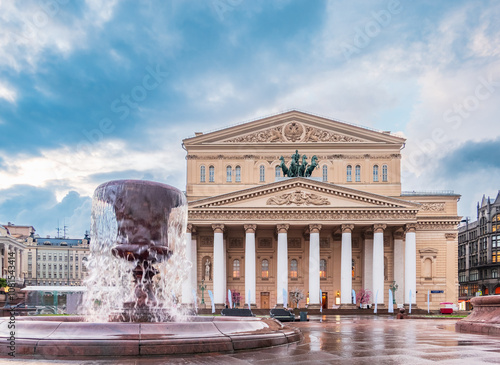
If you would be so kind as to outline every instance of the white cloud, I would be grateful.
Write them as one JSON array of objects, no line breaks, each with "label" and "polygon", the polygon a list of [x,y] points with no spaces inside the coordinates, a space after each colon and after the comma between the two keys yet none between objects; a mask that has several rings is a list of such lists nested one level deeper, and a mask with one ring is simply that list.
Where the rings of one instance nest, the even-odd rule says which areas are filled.
[{"label": "white cloud", "polygon": [[[12,186],[25,184],[39,187],[43,187],[48,185],[55,186],[55,193],[59,202],[69,191],[74,190],[84,196],[91,196],[98,184],[91,177],[96,174],[109,174],[132,170],[139,171],[158,171],[158,177],[168,180],[170,174],[177,176],[178,189],[184,190],[185,162],[184,156],[185,152],[180,148],[180,139],[172,140],[179,136],[158,132],[155,138],[162,139],[163,143],[157,150],[147,151],[132,147],[123,140],[108,140],[93,144],[82,143],[79,147],[74,146],[42,151],[41,156],[15,156],[1,155],[7,168],[0,172],[0,189],[6,189]],[[150,140],[147,145],[152,145]]]},{"label": "white cloud", "polygon": [[88,1],[82,15],[72,15],[65,9],[66,3],[57,1],[37,2],[33,1],[13,2],[3,0],[0,4],[0,26],[2,30],[0,37],[0,66],[6,66],[19,72],[27,70],[32,71],[36,70],[39,62],[48,51],[58,53],[66,57],[76,48],[83,48],[87,46],[88,34],[99,28],[112,18],[116,1],[99,2],[95,1]]},{"label": "white cloud", "polygon": [[[7,85],[0,82],[0,98],[5,100],[11,103],[15,103],[17,99],[17,93],[14,89]],[[0,124],[2,123],[0,119]]]}]

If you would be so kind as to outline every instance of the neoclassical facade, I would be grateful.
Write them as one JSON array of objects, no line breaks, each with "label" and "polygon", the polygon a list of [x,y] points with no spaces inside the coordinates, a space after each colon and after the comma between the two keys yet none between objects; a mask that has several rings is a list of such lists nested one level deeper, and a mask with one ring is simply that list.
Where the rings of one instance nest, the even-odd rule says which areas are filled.
[{"label": "neoclassical facade", "polygon": [[35,230],[32,226],[17,226],[10,224],[4,225],[0,225],[0,236],[1,258],[0,262],[2,267],[1,272],[2,278],[10,278],[15,277],[15,280],[9,280],[9,286],[15,281],[16,285],[22,285],[27,272],[26,273],[25,257],[27,245],[28,244],[33,241],[33,237]]},{"label": "neoclassical facade", "polygon": [[[372,300],[382,306],[388,303],[389,289],[394,282],[398,287],[395,293],[396,303],[426,306],[428,292],[432,308],[438,308],[441,301],[457,302],[458,292],[457,267],[457,203],[459,196],[453,193],[401,192],[401,152],[406,140],[386,132],[380,132],[297,111],[292,111],[206,134],[198,133],[182,142],[187,154],[187,181],[186,192],[189,204],[187,242],[187,254],[194,263],[183,291],[183,301],[189,303],[193,301],[192,289],[196,289],[199,303],[201,285],[213,292],[215,304],[221,306],[227,303],[228,288],[232,293],[232,300],[242,307],[248,303],[258,308],[271,308],[282,303],[295,288],[302,289],[307,297],[300,305],[329,308],[337,304],[347,307],[352,303],[352,290],[368,289],[373,293]],[[310,177],[283,177],[282,164],[289,168],[292,154],[300,155],[300,160],[311,164],[314,156],[317,164]]]}]

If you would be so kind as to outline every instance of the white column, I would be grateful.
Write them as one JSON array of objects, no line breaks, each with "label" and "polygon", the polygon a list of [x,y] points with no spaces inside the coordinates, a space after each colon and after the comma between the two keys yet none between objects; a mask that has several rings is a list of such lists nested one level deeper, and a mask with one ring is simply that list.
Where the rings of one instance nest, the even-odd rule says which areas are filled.
[{"label": "white column", "polygon": [[310,235],[309,260],[309,305],[319,305],[321,301],[319,294],[320,286],[320,277],[319,273],[320,269],[319,265],[320,257],[320,233],[321,225],[317,224],[309,225]]},{"label": "white column", "polygon": [[373,293],[373,277],[372,279],[373,271],[373,232],[371,229],[365,231],[364,236],[364,266],[363,285],[364,289],[369,291]]},{"label": "white column", "polygon": [[243,225],[246,233],[245,244],[245,292],[243,297],[245,298],[244,304],[248,303],[248,294],[250,290],[250,302],[252,306],[256,304],[255,296],[256,288],[256,261],[255,238],[255,233],[257,226],[255,225]]},{"label": "white column", "polygon": [[395,299],[397,304],[401,304],[404,303],[405,283],[405,277],[404,272],[405,268],[404,259],[405,261],[404,250],[403,236],[404,232],[401,230],[397,230],[394,234],[394,280],[398,286],[398,288],[395,293]]},{"label": "white column", "polygon": [[412,295],[412,304],[416,304],[416,228],[415,224],[409,224],[406,228],[405,260],[405,304],[409,304],[409,293],[411,289]]},{"label": "white column", "polygon": [[373,276],[372,274],[373,282],[373,303],[375,303],[375,296],[377,296],[377,304],[384,304],[384,297],[385,293],[384,286],[384,231],[387,225],[379,224],[375,224],[374,227],[373,254]]},{"label": "white column", "polygon": [[277,304],[282,306],[283,302],[283,288],[287,291],[288,296],[288,258],[287,233],[289,226],[288,224],[278,224],[277,227],[278,236],[277,269]]},{"label": "white column", "polygon": [[192,227],[191,230],[191,242],[188,243],[191,245],[191,256],[193,261],[193,265],[191,269],[191,286],[196,292],[198,301],[202,300],[200,299],[199,299],[201,294],[202,293],[198,294],[198,284],[197,277],[198,279],[197,272],[198,265],[197,246],[196,231],[196,227]]},{"label": "white column", "polygon": [[19,260],[20,252],[19,248],[14,248],[15,252],[15,277],[16,281],[17,281],[20,275],[19,274]]},{"label": "white column", "polygon": [[341,258],[341,304],[352,304],[352,242],[351,233],[354,228],[354,225],[343,224],[342,227],[342,235]]},{"label": "white column", "polygon": [[214,231],[214,251],[213,274],[213,292],[214,300],[216,305],[224,305],[226,301],[225,284],[226,279],[225,277],[226,255],[224,245],[223,234],[224,224],[213,224],[212,227]]},{"label": "white column", "polygon": [[19,268],[20,278],[23,279],[24,279],[24,265],[23,261],[24,251],[23,249],[20,249],[19,254],[20,252],[19,264]]},{"label": "white column", "polygon": [[3,268],[2,277],[7,278],[8,276],[8,262],[10,245],[4,243],[4,261]]},{"label": "white column", "polygon": [[182,304],[193,304],[192,285],[192,274],[193,268],[196,264],[196,257],[193,257],[192,253],[191,238],[191,233],[192,225],[188,223],[185,238],[185,252],[187,261],[192,265],[188,271],[187,276],[182,286]]}]

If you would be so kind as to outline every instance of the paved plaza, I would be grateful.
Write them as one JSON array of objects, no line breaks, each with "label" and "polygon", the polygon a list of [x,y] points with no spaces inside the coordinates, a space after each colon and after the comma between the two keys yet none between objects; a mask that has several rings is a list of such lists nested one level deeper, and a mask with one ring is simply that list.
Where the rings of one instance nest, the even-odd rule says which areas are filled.
[{"label": "paved plaza", "polygon": [[454,332],[455,319],[417,319],[397,320],[390,317],[364,316],[324,316],[321,323],[319,317],[312,316],[310,322],[296,322],[291,324],[301,329],[305,338],[300,343],[261,350],[240,352],[228,354],[207,354],[162,358],[102,360],[76,360],[72,361],[62,360],[9,360],[9,364],[122,364],[126,365],[181,364],[321,364],[329,363],[356,364],[485,364],[500,363],[500,337],[459,333]]}]

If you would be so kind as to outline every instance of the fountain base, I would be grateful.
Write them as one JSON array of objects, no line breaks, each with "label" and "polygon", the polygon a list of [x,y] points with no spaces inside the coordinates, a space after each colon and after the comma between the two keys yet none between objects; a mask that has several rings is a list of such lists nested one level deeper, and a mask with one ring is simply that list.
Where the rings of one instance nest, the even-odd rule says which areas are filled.
[{"label": "fountain base", "polygon": [[[187,322],[141,323],[95,323],[83,322],[83,317],[18,317],[16,321],[15,355],[19,358],[52,358],[56,359],[67,358],[79,359],[112,357],[141,357],[212,352],[233,352],[239,350],[252,349],[282,345],[299,341],[302,336],[300,331],[296,328],[284,326],[278,321],[271,319],[232,317],[189,317]],[[1,346],[0,357],[7,358],[9,350],[7,346]],[[6,326],[9,319],[5,317],[0,319],[0,326]],[[7,344],[7,331],[2,331],[1,340]]]}]

